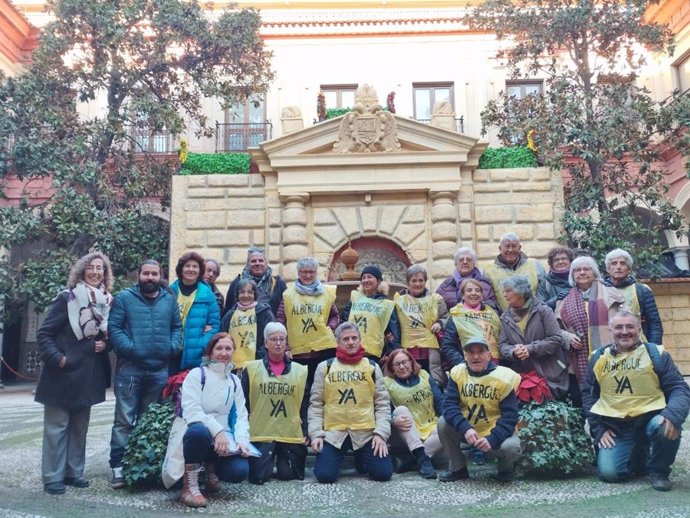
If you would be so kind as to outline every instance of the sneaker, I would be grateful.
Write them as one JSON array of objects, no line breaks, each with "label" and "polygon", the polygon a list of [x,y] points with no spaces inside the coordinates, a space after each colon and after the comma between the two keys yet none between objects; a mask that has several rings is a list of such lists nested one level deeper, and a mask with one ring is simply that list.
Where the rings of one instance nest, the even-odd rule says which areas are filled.
[{"label": "sneaker", "polygon": [[447,470],[443,471],[438,475],[438,479],[442,482],[451,482],[459,480],[466,480],[470,478],[469,473],[466,467],[457,471],[453,471]]},{"label": "sneaker", "polygon": [[419,472],[422,478],[427,479],[437,479],[437,474],[433,467],[431,459],[425,455],[423,459],[419,463]]},{"label": "sneaker", "polygon": [[64,494],[66,490],[64,483],[59,481],[57,482],[53,482],[44,484],[44,491],[49,494],[53,495],[57,495]]},{"label": "sneaker", "polygon": [[89,481],[82,477],[66,477],[63,484],[72,486],[78,488],[86,488],[90,485]]},{"label": "sneaker", "polygon": [[650,477],[652,488],[658,491],[670,491],[672,486],[670,481],[666,475],[659,474],[655,473],[651,473]]},{"label": "sneaker", "polygon": [[122,466],[112,468],[112,472],[111,487],[114,489],[120,489],[126,487],[126,483],[123,474],[123,470]]}]

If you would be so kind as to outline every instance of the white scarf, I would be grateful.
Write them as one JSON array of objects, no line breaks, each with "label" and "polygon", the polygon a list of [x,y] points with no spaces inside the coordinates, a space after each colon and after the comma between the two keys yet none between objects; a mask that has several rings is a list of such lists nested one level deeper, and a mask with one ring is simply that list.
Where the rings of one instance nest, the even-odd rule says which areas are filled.
[{"label": "white scarf", "polygon": [[105,336],[107,332],[108,319],[112,298],[111,294],[106,292],[103,285],[95,288],[81,281],[72,290],[68,289],[68,318],[73,331],[78,340],[96,337],[101,331]]}]

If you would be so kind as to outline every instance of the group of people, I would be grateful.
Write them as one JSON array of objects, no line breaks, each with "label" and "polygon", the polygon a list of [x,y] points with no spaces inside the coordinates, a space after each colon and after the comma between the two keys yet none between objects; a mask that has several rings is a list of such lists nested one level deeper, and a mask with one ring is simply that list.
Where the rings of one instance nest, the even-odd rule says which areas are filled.
[{"label": "group of people", "polygon": [[[632,257],[620,248],[606,256],[607,277],[603,278],[594,259],[557,246],[548,253],[549,272],[522,251],[518,235],[506,234],[500,240],[498,257],[482,272],[474,252],[465,246],[455,253],[455,271],[431,293],[425,269],[415,264],[406,271],[407,287],[390,300],[380,267],[371,264],[362,268],[360,285],[340,314],[335,306],[335,288],[318,280],[318,260],[304,257],[297,262],[297,279],[289,285],[271,271],[262,248],[249,248],[246,268],[232,281],[224,298],[215,285],[221,265],[192,252],[182,255],[175,269],[178,278],[167,287],[157,261],[143,261],[135,285],[111,297],[112,267],[103,253],[90,253],[74,264],[66,290],[58,296],[37,336],[44,365],[35,398],[44,405],[43,483],[46,493],[63,494],[66,486],[85,487],[84,456],[90,406],[103,401],[110,378],[109,349],[118,357],[114,381],[116,404],[110,447],[111,487],[125,487],[121,461],[130,431],[151,402],[158,401],[169,375],[189,370],[181,389],[181,417],[188,425],[179,444],[184,460],[180,500],[193,508],[207,505],[206,494],[219,490],[221,481],[263,484],[274,476],[282,480],[303,479],[308,446],[316,453],[315,476],[320,483],[336,482],[344,456],[353,449],[356,469],[377,481],[389,480],[394,472],[417,469],[422,477],[447,482],[469,478],[464,453],[497,457],[497,480],[511,481],[521,452],[517,431],[519,374],[534,371],[545,380],[553,398],[583,405],[598,454],[599,475],[605,480],[616,481],[646,470],[655,489],[670,490],[669,474],[679,443],[680,430],[690,405],[690,390],[661,344],[663,330],[651,289],[632,278]],[[436,473],[442,455],[448,458],[448,469]],[[638,455],[639,447],[652,445],[650,455]]]}]

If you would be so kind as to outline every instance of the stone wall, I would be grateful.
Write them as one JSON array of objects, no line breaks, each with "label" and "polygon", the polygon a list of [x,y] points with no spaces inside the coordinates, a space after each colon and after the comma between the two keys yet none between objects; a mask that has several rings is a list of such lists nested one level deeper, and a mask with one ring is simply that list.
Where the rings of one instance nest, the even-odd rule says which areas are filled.
[{"label": "stone wall", "polygon": [[690,343],[688,339],[690,332],[690,279],[667,279],[648,283],[655,296],[664,328],[664,337],[663,344],[673,357],[681,372],[686,376],[690,376]]}]

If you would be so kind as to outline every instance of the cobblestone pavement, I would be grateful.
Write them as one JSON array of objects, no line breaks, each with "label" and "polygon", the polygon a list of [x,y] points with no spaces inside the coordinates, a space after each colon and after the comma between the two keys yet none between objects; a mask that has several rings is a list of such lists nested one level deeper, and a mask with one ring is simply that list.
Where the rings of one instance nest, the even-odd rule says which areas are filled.
[{"label": "cobblestone pavement", "polygon": [[529,518],[559,516],[597,518],[690,517],[690,426],[686,421],[684,437],[672,477],[674,488],[670,493],[659,493],[652,490],[645,478],[618,485],[601,483],[594,476],[565,480],[516,480],[513,484],[502,485],[490,479],[492,468],[471,466],[472,480],[447,484],[424,480],[414,473],[397,475],[388,483],[371,482],[350,470],[338,484],[324,485],[316,483],[309,467],[307,479],[301,482],[272,481],[260,487],[247,484],[229,485],[203,510],[186,509],[175,501],[176,491],[155,490],[136,492],[125,490],[114,491],[109,487],[108,446],[114,406],[112,393],[108,393],[108,401],[93,408],[87,444],[86,477],[92,482],[89,489],[68,488],[66,495],[52,496],[43,493],[40,478],[40,460],[42,425],[42,406],[33,402],[30,390],[0,392],[0,517],[136,517],[204,515],[337,517],[362,516],[428,516],[461,515],[465,517],[492,517]]}]

